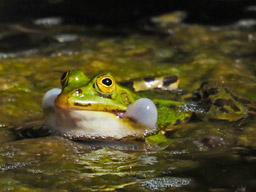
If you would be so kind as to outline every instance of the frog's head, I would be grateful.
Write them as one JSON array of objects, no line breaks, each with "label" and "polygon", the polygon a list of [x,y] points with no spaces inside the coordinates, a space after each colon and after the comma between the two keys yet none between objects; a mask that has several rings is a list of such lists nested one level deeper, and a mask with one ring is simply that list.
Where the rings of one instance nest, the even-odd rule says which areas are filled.
[{"label": "frog's head", "polygon": [[[64,73],[61,78],[62,90],[56,88],[48,91],[45,95],[42,103],[46,114],[47,124],[55,132],[71,139],[113,139],[118,140],[140,138],[155,131],[156,131],[157,110],[154,104],[151,100],[145,98],[141,98],[130,90],[117,84],[112,76],[107,73],[100,74],[90,79],[81,71],[77,70],[73,70]],[[49,114],[47,109],[54,109],[54,113]]]},{"label": "frog's head", "polygon": [[110,112],[114,113],[125,112],[128,105],[134,102],[136,98],[135,94],[128,89],[122,87],[116,83],[114,78],[110,74],[106,73],[101,74],[96,76],[90,80],[82,71],[77,70],[73,70],[64,73],[61,78],[62,92],[58,96],[55,101],[55,105],[56,107],[64,109],[102,111]]}]

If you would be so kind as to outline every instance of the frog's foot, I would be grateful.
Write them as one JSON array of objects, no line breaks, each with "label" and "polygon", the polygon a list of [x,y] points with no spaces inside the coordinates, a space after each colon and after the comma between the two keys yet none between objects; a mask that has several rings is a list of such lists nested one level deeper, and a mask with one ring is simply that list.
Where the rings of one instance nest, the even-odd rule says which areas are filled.
[{"label": "frog's foot", "polygon": [[150,99],[146,98],[143,98],[136,100],[134,103],[129,105],[123,117],[126,117],[132,119],[132,120],[144,125],[147,127],[154,129],[155,129],[156,125],[157,119],[158,114],[157,109],[155,105]]}]

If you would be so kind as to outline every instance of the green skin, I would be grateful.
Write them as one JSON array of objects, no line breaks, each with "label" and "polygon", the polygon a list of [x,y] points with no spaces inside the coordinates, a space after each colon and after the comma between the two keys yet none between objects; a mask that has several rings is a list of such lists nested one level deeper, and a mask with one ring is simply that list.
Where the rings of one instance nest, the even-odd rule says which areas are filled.
[{"label": "green skin", "polygon": [[[55,106],[63,109],[97,111],[103,111],[113,113],[124,113],[128,105],[141,98],[146,96],[141,93],[136,93],[127,88],[116,83],[115,88],[111,93],[105,93],[100,90],[96,83],[97,80],[100,75],[96,76],[90,80],[82,71],[76,70],[68,72],[69,74],[61,78],[62,88],[62,93],[57,98],[55,102]],[[238,99],[221,86],[217,84],[213,84],[214,90],[211,88],[212,84],[207,84],[201,87],[198,92],[198,96],[202,100],[198,103],[206,108],[203,114],[207,117],[214,119],[236,120],[242,117],[246,114],[246,109],[238,100]],[[164,99],[149,98],[155,103],[158,111],[157,127],[164,130],[166,127],[181,123],[187,120],[192,115],[193,111],[184,110],[185,102],[181,101],[176,101]],[[205,107],[204,103],[208,103],[206,107]]]}]

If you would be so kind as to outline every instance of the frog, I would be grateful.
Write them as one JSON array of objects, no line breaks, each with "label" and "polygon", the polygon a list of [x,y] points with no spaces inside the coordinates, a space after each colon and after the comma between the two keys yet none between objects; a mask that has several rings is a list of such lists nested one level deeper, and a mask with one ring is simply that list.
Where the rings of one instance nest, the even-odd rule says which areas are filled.
[{"label": "frog", "polygon": [[[74,140],[114,140],[120,141],[135,140],[147,137],[163,131],[168,127],[173,126],[188,121],[196,112],[209,114],[210,118],[228,117],[226,119],[233,117],[232,115],[220,115],[225,113],[230,114],[236,113],[237,117],[246,114],[246,109],[238,101],[226,103],[226,105],[231,103],[238,106],[237,108],[229,107],[229,111],[220,110],[221,105],[211,104],[216,108],[206,108],[199,106],[209,102],[202,94],[210,88],[203,86],[193,94],[201,101],[197,101],[198,105],[195,106],[193,102],[175,98],[171,99],[164,97],[157,98],[151,94],[160,90],[170,93],[179,92],[179,78],[175,75],[159,77],[148,77],[131,81],[117,82],[110,73],[102,73],[90,78],[85,75],[81,70],[71,70],[64,73],[61,78],[61,89],[55,88],[48,91],[43,97],[42,104],[45,116],[46,126],[55,134]],[[231,100],[235,97],[231,94],[220,94],[216,90],[216,102],[218,96],[225,96],[224,100]],[[239,113],[236,111],[239,107]],[[146,91],[150,91],[150,94]]]}]

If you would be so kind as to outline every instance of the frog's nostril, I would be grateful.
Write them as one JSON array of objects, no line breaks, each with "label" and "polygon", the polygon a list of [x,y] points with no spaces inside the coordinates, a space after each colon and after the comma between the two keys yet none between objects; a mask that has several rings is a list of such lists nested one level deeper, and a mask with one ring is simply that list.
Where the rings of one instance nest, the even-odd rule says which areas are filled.
[{"label": "frog's nostril", "polygon": [[82,90],[78,88],[74,91],[76,91],[76,93],[81,94],[82,92]]}]

